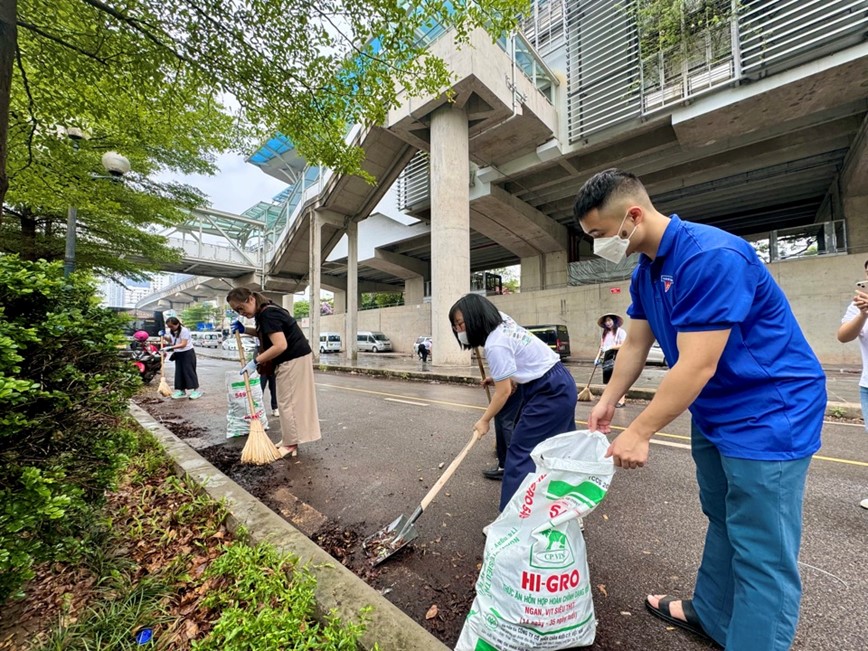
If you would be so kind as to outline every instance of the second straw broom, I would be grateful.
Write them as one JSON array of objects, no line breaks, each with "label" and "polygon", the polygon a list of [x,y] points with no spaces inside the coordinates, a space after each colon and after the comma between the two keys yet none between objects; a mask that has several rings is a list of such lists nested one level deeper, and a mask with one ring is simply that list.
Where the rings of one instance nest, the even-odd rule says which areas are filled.
[{"label": "second straw broom", "polygon": [[[246,464],[263,465],[281,458],[280,451],[270,439],[264,429],[253,401],[248,372],[243,373],[250,417],[249,433],[247,441],[241,453],[241,462]],[[247,366],[240,334],[235,332],[236,342],[242,367]]]},{"label": "second straw broom", "polygon": [[158,393],[163,396],[166,397],[170,396],[172,392],[167,383],[164,372],[165,358],[164,349],[163,351],[164,343],[163,337],[161,334],[160,341],[160,356],[161,360],[160,365],[160,380],[158,388]]}]

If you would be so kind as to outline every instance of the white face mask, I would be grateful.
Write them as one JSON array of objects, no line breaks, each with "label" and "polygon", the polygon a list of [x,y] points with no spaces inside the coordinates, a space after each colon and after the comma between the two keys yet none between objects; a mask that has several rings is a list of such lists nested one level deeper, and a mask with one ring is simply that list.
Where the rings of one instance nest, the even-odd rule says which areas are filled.
[{"label": "white face mask", "polygon": [[466,331],[461,331],[456,333],[459,341],[462,345],[469,346],[469,343]]},{"label": "white face mask", "polygon": [[[622,238],[619,234],[614,236],[598,238],[594,240],[594,254],[613,263],[619,263],[625,258],[627,249],[629,245],[629,241],[636,229],[635,224],[633,230],[626,238]],[[624,224],[629,213],[627,213],[618,228],[619,233]]]}]

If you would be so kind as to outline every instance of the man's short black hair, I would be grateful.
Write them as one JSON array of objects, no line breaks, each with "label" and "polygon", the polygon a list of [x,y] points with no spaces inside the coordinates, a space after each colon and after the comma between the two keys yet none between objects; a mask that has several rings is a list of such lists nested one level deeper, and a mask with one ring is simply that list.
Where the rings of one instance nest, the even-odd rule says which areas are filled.
[{"label": "man's short black hair", "polygon": [[[468,342],[466,346],[459,343],[463,348],[467,349],[484,345],[489,334],[499,325],[503,322],[503,318],[495,305],[486,298],[476,294],[467,294],[457,301],[449,311],[450,322],[454,328],[456,312],[461,311]],[[453,334],[458,337],[453,328]]]},{"label": "man's short black hair", "polygon": [[638,193],[647,194],[642,183],[634,174],[615,168],[611,168],[598,173],[587,180],[578,192],[574,205],[574,216],[578,225],[591,210],[603,208],[615,194],[633,194]]}]

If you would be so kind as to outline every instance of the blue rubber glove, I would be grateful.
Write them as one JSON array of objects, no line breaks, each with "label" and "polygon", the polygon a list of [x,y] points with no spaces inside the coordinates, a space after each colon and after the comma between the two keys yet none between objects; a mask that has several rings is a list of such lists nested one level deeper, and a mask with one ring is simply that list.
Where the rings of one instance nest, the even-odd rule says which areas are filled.
[{"label": "blue rubber glove", "polygon": [[163,337],[165,335],[165,331],[163,330],[159,330],[158,332],[158,336]]},{"label": "blue rubber glove", "polygon": [[245,334],[245,325],[239,320],[237,320],[232,323],[231,328],[232,334],[236,333]]},{"label": "blue rubber glove", "polygon": [[250,360],[245,366],[238,374],[243,375],[246,373],[250,376],[256,371],[257,364],[255,359]]},{"label": "blue rubber glove", "polygon": [[594,365],[595,367],[601,365],[601,361],[598,357],[596,360],[595,358]]}]

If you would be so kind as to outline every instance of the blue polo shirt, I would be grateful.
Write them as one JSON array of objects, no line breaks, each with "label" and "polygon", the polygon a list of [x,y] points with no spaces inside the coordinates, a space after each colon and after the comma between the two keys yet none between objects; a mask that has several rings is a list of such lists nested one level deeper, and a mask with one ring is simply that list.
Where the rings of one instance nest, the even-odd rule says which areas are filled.
[{"label": "blue polo shirt", "polygon": [[647,320],[671,367],[678,363],[677,333],[732,329],[714,375],[689,409],[698,426],[726,457],[760,460],[788,460],[804,458],[818,451],[826,401],[825,376],[794,317],[785,296],[751,246],[742,239],[711,226],[684,222],[673,214],[653,261],[643,254],[633,274],[630,288],[632,304],[627,311],[631,318]]}]

